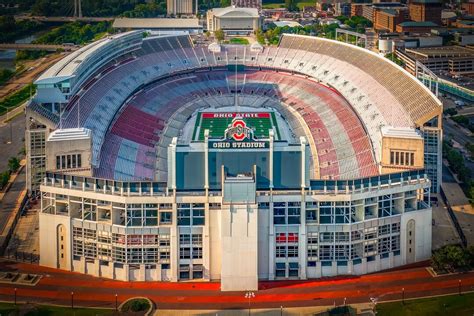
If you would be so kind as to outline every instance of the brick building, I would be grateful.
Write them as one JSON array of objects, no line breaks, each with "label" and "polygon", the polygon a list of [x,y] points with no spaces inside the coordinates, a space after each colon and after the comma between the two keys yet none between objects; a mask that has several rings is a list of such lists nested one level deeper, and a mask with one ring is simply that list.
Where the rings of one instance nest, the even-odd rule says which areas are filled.
[{"label": "brick building", "polygon": [[441,26],[441,15],[443,7],[441,0],[411,0],[408,6],[409,8],[409,18],[416,22],[423,22],[428,21],[433,22]]}]

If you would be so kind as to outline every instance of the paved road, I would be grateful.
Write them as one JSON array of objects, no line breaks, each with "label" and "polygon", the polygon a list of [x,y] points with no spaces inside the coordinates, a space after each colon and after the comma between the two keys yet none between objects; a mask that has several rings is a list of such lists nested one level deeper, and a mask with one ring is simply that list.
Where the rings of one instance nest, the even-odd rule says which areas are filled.
[{"label": "paved road", "polygon": [[[0,172],[6,171],[8,168],[8,159],[11,157],[17,157],[20,150],[24,147],[25,127],[25,116],[22,114],[20,114],[11,121],[11,123],[3,124],[0,121],[0,157],[3,159],[0,159]],[[8,144],[11,138],[12,143]]]},{"label": "paved road", "polygon": [[24,64],[26,70],[20,74],[11,79],[4,85],[0,89],[0,98],[7,96],[7,95],[20,89],[26,85],[31,83],[39,77],[44,71],[50,67],[60,59],[65,57],[70,52],[65,52],[60,54],[56,53],[51,54],[39,59],[32,61],[25,61]]},{"label": "paved road", "polygon": [[16,202],[21,192],[25,189],[26,185],[26,168],[23,168],[8,192],[4,196],[2,201],[0,201],[0,232],[2,232],[11,213],[14,209],[16,205]]},{"label": "paved road", "polygon": [[39,50],[52,51],[54,52],[60,49],[67,50],[65,51],[72,50],[76,50],[80,47],[63,45],[41,44],[31,44],[9,43],[0,43],[0,50]]},{"label": "paved road", "polygon": [[[60,271],[29,264],[1,262],[0,271],[17,271],[40,274],[44,276],[37,285],[33,287],[14,284],[0,284],[0,300],[12,301],[15,286],[19,301],[40,302],[44,303],[69,305],[71,301],[71,292],[74,292],[74,306],[115,307],[115,294],[117,294],[119,303],[130,297],[145,296],[154,301],[159,309],[241,309],[249,306],[243,292],[220,292],[220,283],[193,283],[147,282],[125,282],[102,279],[65,271]],[[300,306],[319,306],[342,305],[345,297],[347,304],[366,303],[373,297],[381,301],[401,299],[401,290],[405,288],[405,299],[458,292],[460,278],[462,291],[471,291],[474,284],[474,272],[433,278],[424,267],[413,267],[393,271],[360,276],[337,277],[306,281],[295,281],[261,282],[252,303],[252,308],[272,308]]]},{"label": "paved road", "polygon": [[465,134],[463,130],[458,127],[454,122],[450,120],[444,119],[443,122],[443,126],[445,138],[452,135],[452,138],[456,141],[463,145],[464,145],[468,142],[472,143],[474,141],[473,137]]}]

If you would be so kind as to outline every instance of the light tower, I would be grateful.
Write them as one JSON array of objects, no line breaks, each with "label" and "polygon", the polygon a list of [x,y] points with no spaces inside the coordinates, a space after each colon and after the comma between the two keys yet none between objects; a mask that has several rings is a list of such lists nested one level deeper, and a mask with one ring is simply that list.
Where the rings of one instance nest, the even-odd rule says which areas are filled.
[{"label": "light tower", "polygon": [[82,18],[82,11],[81,0],[74,0],[74,17],[77,17]]}]

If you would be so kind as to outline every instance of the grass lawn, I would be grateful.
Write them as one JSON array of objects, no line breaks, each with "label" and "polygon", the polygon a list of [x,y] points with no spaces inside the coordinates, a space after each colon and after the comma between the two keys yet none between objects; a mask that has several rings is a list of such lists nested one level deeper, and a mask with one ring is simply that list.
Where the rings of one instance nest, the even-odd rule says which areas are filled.
[{"label": "grass lawn", "polygon": [[413,300],[406,300],[404,306],[402,302],[384,303],[377,304],[377,314],[383,316],[388,315],[392,315],[396,316],[401,315],[411,315],[415,316],[432,315],[474,315],[474,293],[468,293],[470,294],[454,295],[432,298]]},{"label": "grass lawn", "polygon": [[285,4],[283,3],[269,3],[267,4],[265,3],[261,6],[265,9],[271,9],[284,8],[285,6]]},{"label": "grass lawn", "polygon": [[236,37],[238,38],[232,38],[228,41],[232,44],[248,45],[249,43],[250,42],[246,39],[244,38],[240,38]]},{"label": "grass lawn", "polygon": [[316,3],[315,1],[302,1],[297,3],[297,7],[301,10],[304,8],[302,7],[314,7]]},{"label": "grass lawn", "polygon": [[[269,9],[284,8],[285,6],[285,4],[283,0],[282,2],[268,3],[263,3],[263,8],[265,9]],[[303,8],[304,7],[315,6],[316,2],[315,0],[311,1],[305,0],[301,0],[303,1],[297,1],[297,6],[301,11]]]},{"label": "grass lawn", "polygon": [[0,115],[6,114],[5,113],[9,110],[11,110],[19,106],[30,98],[30,92],[32,96],[35,92],[35,88],[36,89],[34,85],[30,84],[11,94],[4,98],[5,99],[0,100]]},{"label": "grass lawn", "polygon": [[80,316],[113,315],[115,311],[111,310],[103,309],[96,309],[78,308],[72,309],[68,307],[63,307],[42,305],[38,305],[34,308],[29,308],[23,305],[18,305],[16,306],[12,303],[0,303],[0,315],[4,316],[13,315],[19,315],[19,311],[26,312],[24,315],[29,316],[63,316]]}]

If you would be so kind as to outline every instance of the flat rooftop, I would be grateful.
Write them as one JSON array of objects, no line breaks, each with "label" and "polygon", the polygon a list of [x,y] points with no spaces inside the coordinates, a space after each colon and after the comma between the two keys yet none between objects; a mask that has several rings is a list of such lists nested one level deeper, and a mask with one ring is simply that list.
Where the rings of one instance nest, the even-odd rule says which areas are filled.
[{"label": "flat rooftop", "polygon": [[85,139],[90,139],[91,137],[91,130],[84,128],[68,128],[66,129],[58,129],[52,132],[49,136],[47,141],[49,142],[54,141],[65,141]]},{"label": "flat rooftop", "polygon": [[474,48],[470,47],[456,46],[441,46],[439,47],[428,47],[422,48],[406,49],[406,52],[410,54],[415,55],[414,57],[425,58],[437,58],[460,57],[474,57]]},{"label": "flat rooftop", "polygon": [[138,29],[202,29],[203,25],[199,25],[199,19],[191,18],[187,19],[183,18],[116,18],[113,24],[113,28]]}]

